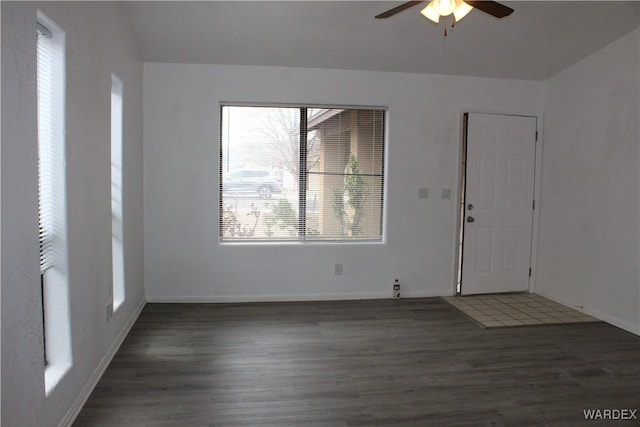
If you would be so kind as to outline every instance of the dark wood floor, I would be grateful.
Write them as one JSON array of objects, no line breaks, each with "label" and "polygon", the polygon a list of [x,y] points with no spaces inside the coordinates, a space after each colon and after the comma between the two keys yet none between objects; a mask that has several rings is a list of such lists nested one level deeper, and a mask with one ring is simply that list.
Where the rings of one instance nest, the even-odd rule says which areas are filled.
[{"label": "dark wood floor", "polygon": [[[75,426],[279,426],[467,426],[610,425],[611,421],[585,423],[583,409],[640,409],[640,338],[604,323],[484,330],[454,311],[440,298],[333,302],[241,304],[148,304],[75,422]],[[634,421],[615,425],[631,425]]]}]

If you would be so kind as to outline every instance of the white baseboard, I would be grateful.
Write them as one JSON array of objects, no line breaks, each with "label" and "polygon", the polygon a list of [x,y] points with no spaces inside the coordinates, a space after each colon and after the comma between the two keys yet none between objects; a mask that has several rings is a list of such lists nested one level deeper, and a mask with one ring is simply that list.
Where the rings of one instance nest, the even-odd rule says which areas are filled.
[{"label": "white baseboard", "polygon": [[91,394],[100,379],[132,327],[135,323],[146,303],[145,299],[143,298],[133,312],[116,338],[104,356],[79,394],[61,421],[58,427],[70,427],[73,423]]},{"label": "white baseboard", "polygon": [[557,298],[549,295],[543,292],[535,292],[536,294],[555,302],[575,309],[617,327],[637,335],[640,335],[640,325],[635,325],[626,321],[589,307],[575,305],[575,301],[569,301],[563,298]]},{"label": "white baseboard", "polygon": [[[283,302],[306,301],[328,301],[351,300],[384,299],[392,299],[392,291],[381,293],[358,293],[350,294],[346,293],[326,294],[292,294],[270,295],[243,295],[221,296],[209,296],[159,295],[148,295],[145,300],[149,303],[233,303],[256,302]],[[402,294],[402,298],[419,298],[436,297],[450,294],[444,290],[438,291],[408,291]]]}]

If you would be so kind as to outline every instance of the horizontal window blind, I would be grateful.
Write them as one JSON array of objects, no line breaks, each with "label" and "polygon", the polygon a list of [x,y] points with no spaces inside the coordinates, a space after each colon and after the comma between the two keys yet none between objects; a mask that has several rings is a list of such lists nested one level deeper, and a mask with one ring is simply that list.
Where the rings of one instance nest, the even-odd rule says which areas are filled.
[{"label": "horizontal window blind", "polygon": [[284,240],[327,241],[382,240],[384,177],[384,141],[385,111],[378,109],[292,107],[267,107],[223,106],[221,117],[220,236],[223,241],[262,240],[271,241]]},{"label": "horizontal window blind", "polygon": [[313,146],[317,145],[320,149],[318,155],[308,157],[309,184],[307,192],[308,198],[315,203],[307,206],[307,221],[316,232],[306,236],[311,239],[380,239],[382,230],[383,183],[383,162],[384,112],[379,110],[327,109],[328,110],[310,111],[308,133],[308,141],[317,141]]},{"label": "horizontal window blind", "polygon": [[59,248],[57,243],[64,229],[64,219],[60,217],[61,199],[58,189],[63,185],[64,176],[63,171],[64,157],[62,142],[63,133],[62,122],[63,114],[61,102],[61,82],[63,78],[60,64],[62,60],[60,48],[54,40],[50,31],[41,24],[38,24],[37,51],[37,104],[38,158],[39,224],[40,262],[41,274],[55,265]]}]

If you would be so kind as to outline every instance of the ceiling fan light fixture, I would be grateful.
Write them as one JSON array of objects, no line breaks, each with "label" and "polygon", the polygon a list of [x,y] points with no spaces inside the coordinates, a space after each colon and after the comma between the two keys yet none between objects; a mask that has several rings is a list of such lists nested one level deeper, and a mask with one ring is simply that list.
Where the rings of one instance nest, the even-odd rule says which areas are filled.
[{"label": "ceiling fan light fixture", "polygon": [[455,11],[457,4],[456,0],[433,0],[434,6],[440,15],[441,16],[447,16],[451,14]]},{"label": "ceiling fan light fixture", "polygon": [[456,0],[456,7],[453,13],[454,13],[454,17],[457,23],[458,20],[459,21],[470,12],[473,8],[473,7],[462,0]]},{"label": "ceiling fan light fixture", "polygon": [[455,21],[459,21],[471,11],[473,7],[462,0],[432,0],[421,12],[422,15],[434,22],[438,23],[441,16],[447,16],[453,13]]},{"label": "ceiling fan light fixture", "polygon": [[433,4],[438,0],[432,0],[423,10],[422,8],[421,14],[430,20],[436,23],[440,22],[439,21],[440,15],[436,8]]}]

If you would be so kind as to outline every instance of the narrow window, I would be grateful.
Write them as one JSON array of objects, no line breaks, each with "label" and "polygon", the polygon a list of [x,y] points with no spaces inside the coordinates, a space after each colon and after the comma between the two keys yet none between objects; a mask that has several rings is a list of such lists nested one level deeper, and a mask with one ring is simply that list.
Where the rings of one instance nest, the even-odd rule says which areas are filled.
[{"label": "narrow window", "polygon": [[37,115],[38,141],[38,181],[40,264],[44,331],[45,373],[45,387],[48,394],[71,366],[72,362],[69,307],[69,292],[67,248],[66,197],[65,172],[65,140],[64,136],[65,114],[64,32],[44,15],[38,12],[37,33]]},{"label": "narrow window", "polygon": [[220,235],[222,241],[279,241],[283,240],[310,241],[381,241],[383,228],[384,140],[385,111],[380,109],[346,108],[229,106],[222,106],[221,120]]},{"label": "narrow window", "polygon": [[113,309],[115,310],[125,301],[125,284],[123,238],[123,144],[123,85],[121,80],[112,74],[111,91],[111,202],[112,224],[112,266],[113,280],[112,285]]}]

